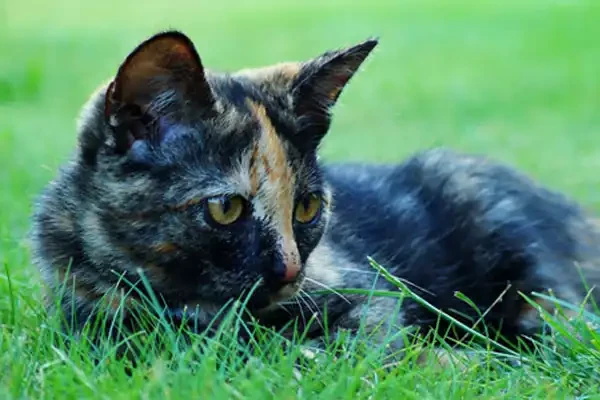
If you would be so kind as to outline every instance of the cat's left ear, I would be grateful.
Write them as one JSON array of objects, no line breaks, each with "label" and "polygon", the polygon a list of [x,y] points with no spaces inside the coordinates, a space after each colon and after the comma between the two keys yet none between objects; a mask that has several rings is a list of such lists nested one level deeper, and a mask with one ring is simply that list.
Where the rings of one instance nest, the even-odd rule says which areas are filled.
[{"label": "cat's left ear", "polygon": [[137,46],[121,65],[114,79],[106,91],[105,106],[104,112],[106,121],[114,130],[117,152],[126,153],[136,140],[152,140],[160,142],[168,130],[158,124],[163,119],[183,118],[190,108],[195,114],[211,112],[214,102],[214,97],[205,75],[205,71],[192,41],[183,33],[175,31],[168,31],[154,35]]},{"label": "cat's left ear", "polygon": [[328,52],[303,64],[292,85],[292,97],[295,114],[299,117],[300,125],[300,134],[304,136],[303,139],[318,143],[328,131],[331,121],[331,109],[337,101],[342,91],[378,43],[378,39],[370,39],[356,45],[346,48]]}]

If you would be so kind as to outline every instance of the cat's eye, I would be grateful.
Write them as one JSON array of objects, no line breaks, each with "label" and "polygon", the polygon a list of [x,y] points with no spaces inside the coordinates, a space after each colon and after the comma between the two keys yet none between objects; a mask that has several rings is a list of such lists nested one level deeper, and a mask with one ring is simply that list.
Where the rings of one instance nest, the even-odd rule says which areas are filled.
[{"label": "cat's eye", "polygon": [[300,223],[305,224],[311,223],[317,219],[320,214],[321,209],[322,205],[322,200],[320,196],[314,192],[303,197],[298,201],[295,211],[295,220]]},{"label": "cat's eye", "polygon": [[240,196],[236,195],[234,196],[218,196],[207,199],[206,208],[208,215],[213,222],[220,225],[230,225],[240,219],[244,212],[245,206],[245,200]]}]

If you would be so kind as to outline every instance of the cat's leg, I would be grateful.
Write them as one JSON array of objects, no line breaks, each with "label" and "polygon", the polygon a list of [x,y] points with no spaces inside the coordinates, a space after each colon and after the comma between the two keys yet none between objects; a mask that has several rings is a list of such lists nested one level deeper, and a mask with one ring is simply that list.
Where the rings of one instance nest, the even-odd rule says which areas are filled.
[{"label": "cat's leg", "polygon": [[[323,351],[333,351],[344,353],[351,345],[366,345],[371,350],[379,352],[384,357],[397,359],[403,353],[406,343],[406,328],[400,302],[398,298],[374,297],[356,303],[342,314],[327,323],[327,330],[321,335],[307,342],[304,348],[304,354],[309,358],[315,357],[315,353]],[[344,345],[343,349],[337,348],[336,345]]]},{"label": "cat's leg", "polygon": [[357,304],[337,320],[334,325],[334,337],[339,335],[343,331],[356,335],[359,334],[364,336],[371,344],[383,346],[390,352],[402,351],[406,344],[406,334],[410,329],[406,326],[404,315],[402,311],[402,300],[390,297],[373,297],[364,299],[364,301]]},{"label": "cat's leg", "polygon": [[418,331],[417,327],[406,323],[406,319],[402,309],[402,299],[387,297],[373,297],[357,304],[336,320],[330,328],[328,334],[308,342],[303,350],[304,356],[310,359],[315,359],[320,351],[340,351],[342,357],[348,348],[341,349],[333,347],[334,343],[354,344],[364,346],[369,353],[377,356],[382,365],[391,368],[408,360],[422,366],[427,365],[444,368],[452,367],[467,368],[475,353],[460,349],[449,349],[427,345],[419,341],[413,341]]},{"label": "cat's leg", "polygon": [[[486,208],[472,229],[473,242],[483,243],[476,254],[478,260],[491,260],[487,263],[474,263],[486,271],[490,281],[483,281],[482,289],[472,291],[477,296],[487,288],[505,283],[512,289],[502,293],[502,300],[486,305],[486,309],[498,310],[504,320],[514,327],[516,334],[529,336],[541,333],[545,325],[541,314],[553,314],[557,317],[568,320],[576,317],[586,298],[589,289],[598,283],[598,267],[600,259],[600,237],[591,225],[586,223],[586,217],[578,214],[568,215],[562,221],[552,220],[547,216],[540,221],[527,214],[532,212],[515,209],[509,205],[517,203],[516,199],[499,200]],[[538,294],[554,297],[559,301],[567,302],[572,307],[557,307],[558,302],[539,296]],[[512,306],[502,308],[502,304]]]}]

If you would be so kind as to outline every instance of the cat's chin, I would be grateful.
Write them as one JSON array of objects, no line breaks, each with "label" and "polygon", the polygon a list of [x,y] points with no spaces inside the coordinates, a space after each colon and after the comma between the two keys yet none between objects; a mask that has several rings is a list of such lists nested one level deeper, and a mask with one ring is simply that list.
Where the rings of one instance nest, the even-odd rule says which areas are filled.
[{"label": "cat's chin", "polygon": [[287,284],[283,286],[276,292],[272,294],[268,297],[268,302],[264,306],[257,309],[258,312],[261,313],[277,308],[280,303],[290,299],[296,296],[300,290],[305,279],[301,278],[291,283]]},{"label": "cat's chin", "polygon": [[295,283],[289,284],[283,287],[277,292],[274,295],[270,296],[270,303],[276,303],[287,300],[295,296],[298,292],[300,288],[301,284],[296,282]]},{"label": "cat's chin", "polygon": [[[264,286],[258,288],[251,298],[248,299],[246,304],[249,309],[261,313],[276,308],[278,304],[294,297],[300,290],[304,281],[303,276],[295,281],[284,285],[275,292],[266,291]],[[166,316],[174,321],[180,322],[185,319],[190,323],[200,323],[200,325],[204,325],[210,322],[214,316],[222,312],[223,305],[213,303],[199,300],[191,302],[187,302],[183,305],[171,307],[167,310]]]}]

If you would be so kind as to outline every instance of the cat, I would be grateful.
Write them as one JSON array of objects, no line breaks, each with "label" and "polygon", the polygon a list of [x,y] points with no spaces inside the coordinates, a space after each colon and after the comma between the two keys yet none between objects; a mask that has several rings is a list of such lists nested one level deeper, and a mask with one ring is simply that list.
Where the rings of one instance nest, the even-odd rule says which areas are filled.
[{"label": "cat", "polygon": [[[180,31],[166,31],[147,38],[126,57],[113,78],[93,94],[81,113],[76,152],[36,201],[32,227],[33,257],[49,290],[46,302],[49,310],[57,305],[78,330],[95,316],[104,295],[124,281],[139,284],[141,273],[171,319],[182,318],[187,309],[198,330],[205,329],[225,304],[251,292],[246,308],[264,326],[280,328],[294,319],[306,322],[305,313],[329,322],[304,326],[317,341],[340,332],[376,332],[381,323],[395,328],[416,327],[423,331],[448,328],[434,313],[412,298],[376,297],[338,293],[345,288],[395,290],[385,278],[374,283],[375,271],[369,264],[369,256],[416,290],[426,301],[463,321],[474,321],[485,311],[485,323],[510,340],[537,333],[543,325],[535,308],[520,295],[551,291],[557,297],[574,304],[582,303],[589,289],[600,281],[600,230],[594,218],[569,197],[540,185],[511,167],[480,156],[432,147],[395,164],[321,163],[317,151],[332,122],[332,109],[344,88],[379,42],[372,39],[301,62],[291,62],[229,73],[206,70],[191,39]],[[103,303],[109,315],[124,307],[124,321],[135,304],[135,295]],[[553,302],[537,299],[539,307],[552,312]],[[386,344],[397,350],[406,345],[400,338]],[[454,293],[461,292],[477,306],[478,311]],[[375,341],[384,342],[383,334],[375,334]]]}]

